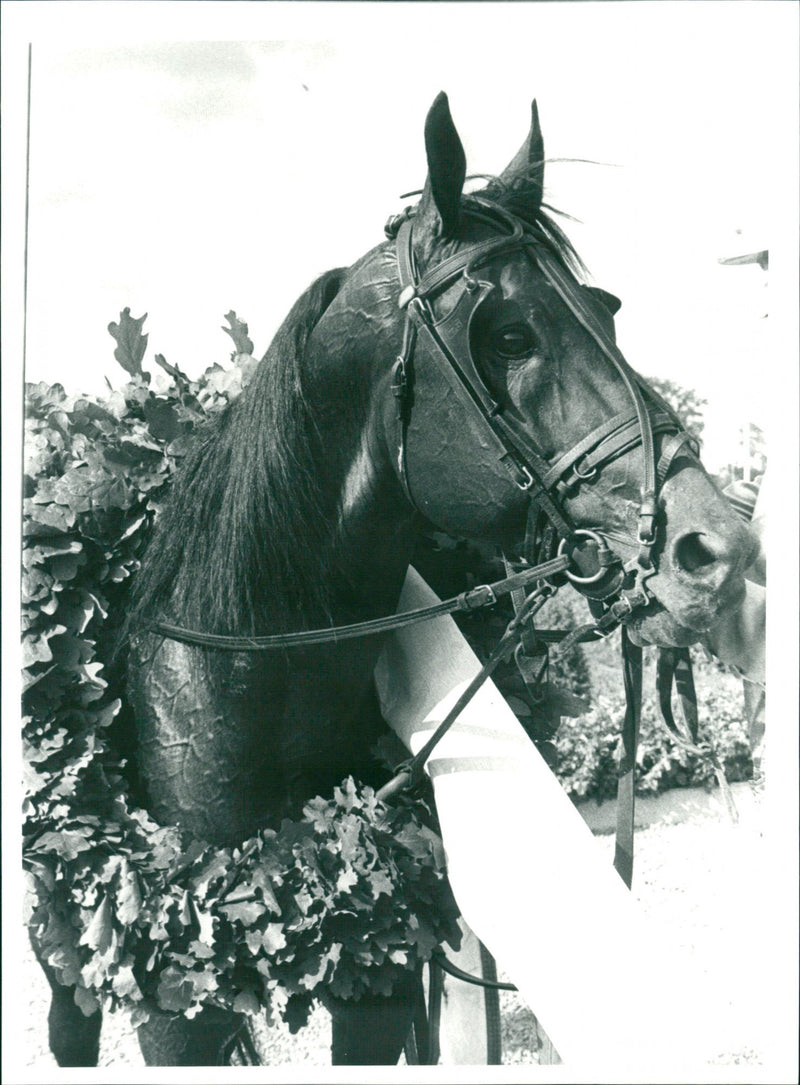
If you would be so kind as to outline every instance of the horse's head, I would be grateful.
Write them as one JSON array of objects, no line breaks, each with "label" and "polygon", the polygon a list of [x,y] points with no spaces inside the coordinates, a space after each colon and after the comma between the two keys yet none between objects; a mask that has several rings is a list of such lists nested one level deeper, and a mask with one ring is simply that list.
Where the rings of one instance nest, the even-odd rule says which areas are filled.
[{"label": "horse's head", "polygon": [[429,174],[418,207],[394,222],[401,284],[400,305],[407,315],[404,347],[392,377],[397,411],[387,412],[385,428],[395,446],[394,465],[412,503],[431,523],[452,534],[497,541],[506,551],[533,559],[562,545],[575,555],[571,578],[602,609],[621,599],[632,634],[643,641],[680,645],[693,642],[744,594],[743,572],[752,549],[748,533],[698,461],[694,443],[672,411],[627,364],[614,344],[613,315],[620,303],[605,292],[578,283],[579,262],[561,232],[542,209],[543,145],[535,105],[528,139],[504,173],[479,193],[464,196],[465,156],[443,94],[429,112],[425,132]]}]

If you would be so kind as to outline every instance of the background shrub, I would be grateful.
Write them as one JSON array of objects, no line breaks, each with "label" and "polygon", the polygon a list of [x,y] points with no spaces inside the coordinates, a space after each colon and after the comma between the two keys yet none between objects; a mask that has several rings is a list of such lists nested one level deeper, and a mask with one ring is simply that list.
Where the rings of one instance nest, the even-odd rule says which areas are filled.
[{"label": "background shrub", "polygon": [[[587,647],[586,654],[592,675],[592,705],[589,712],[577,719],[563,718],[555,742],[557,753],[555,771],[568,794],[575,800],[591,798],[599,802],[616,796],[616,755],[625,707],[617,636],[610,641]],[[723,766],[728,783],[747,780],[753,776],[753,764],[744,716],[741,680],[721,669],[719,664],[707,661],[701,651],[692,649],[698,700],[699,741],[712,747]],[[642,718],[637,756],[636,794],[652,796],[676,787],[716,786],[713,763],[685,750],[674,741],[661,720],[655,697],[655,649],[645,649]]]}]

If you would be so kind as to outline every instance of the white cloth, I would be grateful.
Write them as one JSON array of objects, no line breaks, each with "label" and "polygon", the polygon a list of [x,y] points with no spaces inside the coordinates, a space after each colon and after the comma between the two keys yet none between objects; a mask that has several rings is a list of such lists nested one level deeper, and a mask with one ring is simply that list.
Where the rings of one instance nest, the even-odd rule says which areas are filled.
[{"label": "white cloth", "polygon": [[[635,1080],[639,1067],[659,1068],[657,1080],[672,1067],[702,1063],[702,981],[648,922],[495,686],[487,682],[429,758],[427,768],[433,781],[451,885],[465,919],[514,982],[571,1069],[585,1068],[588,1080]],[[420,748],[480,665],[450,617],[441,617],[392,634],[376,669],[378,692],[386,719],[412,753]],[[400,610],[424,606],[437,598],[419,575],[411,568],[400,601]],[[634,960],[641,950],[647,954],[647,972],[655,978],[644,993],[633,980]]]}]

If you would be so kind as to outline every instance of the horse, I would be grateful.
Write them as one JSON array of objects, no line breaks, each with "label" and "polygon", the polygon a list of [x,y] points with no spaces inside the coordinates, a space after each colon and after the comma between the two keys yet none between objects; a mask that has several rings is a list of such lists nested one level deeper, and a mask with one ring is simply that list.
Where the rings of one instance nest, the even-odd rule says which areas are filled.
[{"label": "horse", "polygon": [[[544,146],[535,100],[527,138],[504,172],[469,191],[464,151],[443,92],[434,100],[424,124],[427,176],[418,203],[390,222],[386,238],[350,266],[325,273],[299,298],[283,322],[249,386],[194,443],[144,554],[130,611],[127,686],[139,795],[161,824],[178,824],[205,841],[228,846],[300,812],[309,797],[326,793],[347,774],[378,787],[387,773],[372,751],[385,730],[372,678],[382,639],[357,638],[267,652],[215,651],[151,627],[154,622],[220,636],[253,637],[354,624],[394,613],[417,540],[426,528],[491,545],[522,564],[567,550],[579,560],[587,540],[598,543],[609,564],[590,576],[572,576],[599,609],[623,621],[636,644],[689,645],[741,600],[751,544],[743,526],[705,471],[678,419],[623,359],[614,342],[615,297],[583,282],[584,266],[543,200]],[[333,1065],[395,1065],[409,1030],[418,976],[411,972],[392,992],[352,1003],[330,996]],[[246,1018],[210,1005],[192,1020],[158,1014],[138,1029],[142,1052],[150,1065],[221,1064]],[[68,988],[52,983],[51,1046],[61,1066],[96,1063],[101,1014],[83,1017]]]}]

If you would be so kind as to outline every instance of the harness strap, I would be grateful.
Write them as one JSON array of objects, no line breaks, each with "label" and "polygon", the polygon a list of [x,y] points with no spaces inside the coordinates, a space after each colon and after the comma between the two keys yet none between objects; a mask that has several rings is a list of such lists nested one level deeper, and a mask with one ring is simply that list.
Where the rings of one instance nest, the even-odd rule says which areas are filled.
[{"label": "harness strap", "polygon": [[[534,702],[538,702],[541,697],[542,685],[547,682],[548,658],[548,644],[538,637],[532,618],[530,616],[521,630],[519,643],[514,652],[515,663],[528,693]],[[525,602],[524,592],[517,591],[510,594],[515,615],[519,612]],[[503,560],[507,573],[511,567],[504,554]]]},{"label": "harness strap", "polygon": [[[572,529],[571,523],[544,487],[541,475],[549,466],[533,446],[529,438],[510,423],[500,412],[500,406],[490,398],[469,361],[470,373],[467,368],[468,351],[461,353],[460,363],[443,332],[442,326],[419,322],[418,327],[418,339],[423,339],[444,354],[449,364],[440,368],[451,387],[465,405],[473,409],[473,417],[480,423],[485,440],[494,447],[497,460],[506,468],[515,484],[531,499],[540,504],[561,534],[569,534]],[[468,336],[468,329],[462,326],[461,335]],[[471,300],[466,293],[463,297]]]},{"label": "harness strap", "polygon": [[463,970],[451,962],[440,948],[433,951],[432,958],[441,970],[450,975],[469,984],[489,989],[500,990],[517,991],[516,985],[510,983],[476,976]]},{"label": "harness strap", "polygon": [[[412,241],[413,219],[407,217],[399,227],[396,246],[398,273],[401,289],[398,305],[406,311],[406,322],[416,325],[417,338],[425,340],[435,358],[440,352],[449,364],[439,367],[451,387],[465,406],[472,409],[497,457],[518,487],[541,506],[561,534],[569,534],[572,529],[570,521],[548,492],[542,481],[542,475],[550,468],[527,434],[501,414],[501,406],[492,397],[475,368],[469,344],[470,318],[480,303],[494,288],[492,284],[471,279],[468,271],[496,253],[522,243],[524,235],[520,221],[503,214],[502,219],[508,218],[511,233],[476,244],[451,256],[418,279]],[[426,302],[457,276],[465,277],[466,283],[464,291],[451,312],[436,322]],[[475,217],[483,218],[480,212],[470,211]],[[405,458],[404,442],[399,453]]]},{"label": "harness strap", "polygon": [[[429,966],[428,1029],[429,1033],[428,1042],[428,1065],[438,1065],[440,1056],[440,1029],[444,990],[444,979],[442,969],[432,959]],[[424,991],[423,993],[423,1012],[424,1010]]]},{"label": "harness strap", "polygon": [[[699,724],[696,695],[693,677],[691,659],[688,648],[659,648],[657,659],[656,680],[659,708],[663,720],[674,736],[680,736],[695,744],[698,740],[698,728]],[[679,699],[680,726],[676,721],[672,711],[672,696],[673,686]]]},{"label": "harness strap", "polygon": [[[546,486],[558,485],[559,492],[565,492],[577,483],[594,477],[599,468],[642,442],[637,415],[634,411],[622,412],[598,428],[561,457],[553,466],[543,480]],[[674,430],[674,424],[669,416],[658,412],[652,419],[653,435]],[[560,481],[561,476],[571,469],[571,475]]]},{"label": "harness strap", "polygon": [[440,603],[406,612],[346,625],[304,631],[258,636],[233,636],[201,632],[163,621],[154,621],[142,632],[152,632],[186,644],[226,651],[263,651],[341,642],[349,639],[380,634],[412,624],[459,611],[470,611],[493,604],[500,598],[536,581],[546,579],[566,570],[569,564],[568,555],[559,555],[552,559],[487,585],[480,585]]},{"label": "harness strap", "polygon": [[524,243],[524,227],[518,218],[493,205],[491,216],[481,212],[479,200],[474,197],[468,211],[469,215],[496,228],[498,220],[508,227],[509,233],[493,237],[460,250],[425,272],[423,276],[418,278],[416,264],[411,243],[412,216],[406,217],[400,225],[397,234],[397,252],[399,276],[402,288],[400,307],[404,308],[413,297],[425,300],[442,290],[447,284],[490,259],[496,252],[504,251]]},{"label": "harness strap", "polygon": [[413,358],[417,331],[415,322],[405,320],[402,346],[392,371],[391,389],[396,405],[396,413],[398,433],[398,473],[406,498],[412,506],[416,508],[411,492],[407,475],[406,437],[410,411],[410,392],[413,381]]},{"label": "harness strap", "polygon": [[[628,409],[617,414],[591,431],[588,435],[554,461],[543,480],[547,486],[554,485],[566,472],[571,467],[586,454],[592,450],[609,436],[623,430],[638,421],[635,409]],[[575,473],[581,478],[585,477],[582,464],[581,471]]]},{"label": "harness strap", "polygon": [[630,889],[632,882],[633,869],[636,753],[641,715],[642,691],[642,649],[630,641],[627,631],[623,626],[621,633],[624,684],[626,696],[626,709],[621,736],[622,746],[618,772],[618,781],[614,867],[626,885]]},{"label": "harness strap", "polygon": [[637,536],[639,545],[638,566],[647,570],[651,565],[651,554],[655,539],[655,527],[657,480],[652,422],[641,391],[640,380],[605,329],[601,326],[587,305],[585,299],[573,289],[568,274],[544,247],[536,256],[538,264],[571,312],[595,341],[620,375],[633,402],[637,415],[643,455],[643,475]]},{"label": "harness strap", "polygon": [[686,431],[681,431],[670,436],[664,443],[657,467],[657,474],[659,486],[665,481],[673,460],[680,454],[690,454],[696,457],[699,453],[699,443],[695,437]]}]

